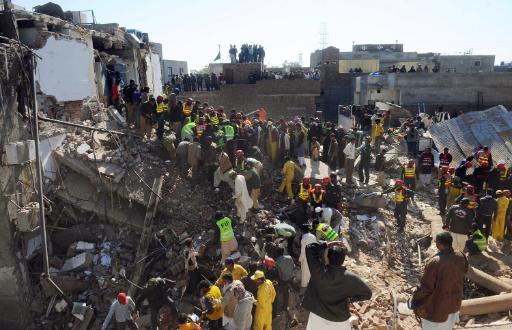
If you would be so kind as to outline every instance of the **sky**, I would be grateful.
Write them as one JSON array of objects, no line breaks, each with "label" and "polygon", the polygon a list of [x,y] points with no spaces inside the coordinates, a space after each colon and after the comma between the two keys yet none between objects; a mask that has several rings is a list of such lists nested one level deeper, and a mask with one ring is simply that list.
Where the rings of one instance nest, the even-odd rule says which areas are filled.
[{"label": "sky", "polygon": [[[321,47],[321,33],[323,25],[327,34],[327,45],[332,45],[343,51],[350,51],[353,43],[403,43],[404,51],[433,52],[448,54],[461,54],[471,49],[473,54],[496,55],[496,63],[503,61],[512,61],[512,44],[510,37],[512,29],[512,0],[432,0],[428,1],[408,0],[262,0],[256,1],[234,0],[149,0],[143,1],[123,0],[51,0],[62,6],[63,10],[93,10],[98,23],[117,23],[124,27],[137,29],[148,33],[151,41],[163,44],[164,59],[188,60],[189,70],[200,69],[214,60],[220,44],[222,60],[227,62],[229,58],[228,52],[230,44],[236,44],[239,50],[242,43],[261,44],[265,49],[266,55],[265,64],[272,66],[281,66],[284,61],[297,62],[301,53],[303,66],[308,66],[310,53]],[[16,4],[28,10],[47,1],[43,0],[12,0]]]}]

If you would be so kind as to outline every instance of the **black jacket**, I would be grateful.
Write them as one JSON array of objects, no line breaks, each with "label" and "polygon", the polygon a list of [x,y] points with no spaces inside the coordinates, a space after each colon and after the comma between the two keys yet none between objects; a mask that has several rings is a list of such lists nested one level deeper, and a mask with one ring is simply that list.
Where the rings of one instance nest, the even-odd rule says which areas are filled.
[{"label": "black jacket", "polygon": [[320,244],[316,243],[312,243],[306,247],[306,257],[311,274],[311,278],[307,287],[302,304],[304,308],[317,315],[327,320],[334,322],[342,322],[348,320],[350,316],[349,306],[350,301],[359,301],[371,299],[372,291],[365,282],[342,266],[337,267],[328,265],[324,265],[323,258],[327,245],[325,242]]},{"label": "black jacket", "polygon": [[450,207],[446,216],[445,225],[449,231],[454,233],[466,235],[472,231],[472,224],[474,220],[474,211],[460,205],[454,205]]}]

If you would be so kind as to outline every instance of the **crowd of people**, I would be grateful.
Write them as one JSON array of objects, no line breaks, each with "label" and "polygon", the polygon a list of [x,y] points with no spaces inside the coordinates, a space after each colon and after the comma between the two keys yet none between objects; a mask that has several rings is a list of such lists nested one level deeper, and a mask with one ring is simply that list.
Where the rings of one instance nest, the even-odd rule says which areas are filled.
[{"label": "crowd of people", "polygon": [[263,63],[265,56],[265,52],[264,48],[260,45],[254,44],[242,44],[240,48],[240,53],[235,45],[230,45],[229,54],[231,63]]},{"label": "crowd of people", "polygon": [[165,83],[164,90],[165,88],[164,94],[168,95],[172,90],[176,89],[180,92],[203,91],[211,91],[220,90],[221,85],[225,84],[225,79],[223,73],[218,74],[218,75],[212,72],[203,74],[197,73],[198,74],[173,75],[170,80]]},{"label": "crowd of people", "polygon": [[265,80],[277,80],[281,79],[292,80],[300,79],[313,80],[320,80],[320,72],[317,70],[312,71],[302,70],[294,70],[289,72],[277,71],[270,71],[264,70],[262,77]]},{"label": "crowd of people", "polygon": [[[358,174],[360,187],[369,184],[372,171],[382,194],[392,194],[395,206],[394,214],[398,234],[406,229],[408,203],[415,199],[415,191],[437,185],[438,203],[445,230],[436,237],[436,244],[440,252],[428,262],[419,288],[414,296],[412,307],[422,319],[424,329],[432,328],[449,329],[457,320],[462,294],[463,279],[468,267],[464,253],[475,254],[486,250],[491,236],[496,245],[512,235],[511,209],[509,205],[511,198],[512,170],[502,161],[494,161],[488,147],[480,146],[459,164],[454,164],[448,148],[444,148],[436,160],[430,147],[419,151],[419,138],[432,123],[432,116],[410,118],[397,126],[390,122],[390,114],[366,108],[354,112],[356,126],[346,129],[332,122],[323,122],[316,118],[297,117],[286,120],[269,118],[264,108],[249,115],[188,98],[183,100],[179,96],[180,89],[168,90],[168,94],[153,97],[146,88],[139,92],[133,83],[122,92],[128,122],[147,141],[152,140],[152,129],[156,126],[156,136],[190,184],[203,187],[210,186],[213,194],[231,194],[237,216],[229,215],[228,210],[219,210],[211,220],[215,240],[220,246],[220,261],[226,266],[215,283],[202,278],[198,265],[201,253],[194,248],[196,242],[189,238],[183,242],[188,278],[187,293],[200,299],[203,320],[210,329],[271,329],[273,316],[288,309],[288,297],[292,289],[302,297],[302,307],[310,311],[307,329],[351,329],[349,302],[371,299],[372,291],[364,281],[342,266],[349,250],[350,224],[343,216],[342,191],[355,185],[353,178],[355,162],[359,157]],[[237,235],[251,229],[250,217],[263,207],[260,202],[264,180],[270,176],[281,184],[272,187],[281,193],[282,202],[287,204],[286,219],[266,229],[264,244],[247,268],[239,264],[233,255],[238,249]],[[121,292],[113,303],[105,327],[114,313],[117,322],[132,327],[131,316],[143,298],[147,298],[154,313],[168,302],[163,288],[170,283],[162,279],[151,279],[136,302]],[[404,146],[409,159],[402,165],[401,176],[386,182],[386,146],[390,139]],[[329,166],[331,173],[319,182],[304,176],[307,166],[306,155],[314,162],[323,161]],[[200,320],[176,313],[180,329],[199,329]],[[296,268],[300,268],[300,281],[295,280]]]}]

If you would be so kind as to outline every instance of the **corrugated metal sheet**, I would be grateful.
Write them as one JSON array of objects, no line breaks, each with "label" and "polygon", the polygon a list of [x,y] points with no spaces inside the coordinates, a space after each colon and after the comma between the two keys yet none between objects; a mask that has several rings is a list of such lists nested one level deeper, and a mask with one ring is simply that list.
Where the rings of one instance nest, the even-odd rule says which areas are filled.
[{"label": "corrugated metal sheet", "polygon": [[440,151],[445,147],[449,148],[450,152],[453,156],[454,164],[458,164],[462,159],[472,154],[481,146],[488,145],[492,153],[494,162],[504,159],[509,167],[512,165],[512,113],[508,112],[507,109],[500,105],[483,111],[475,112],[470,112],[463,115],[434,125],[429,128],[429,132],[435,144]]}]

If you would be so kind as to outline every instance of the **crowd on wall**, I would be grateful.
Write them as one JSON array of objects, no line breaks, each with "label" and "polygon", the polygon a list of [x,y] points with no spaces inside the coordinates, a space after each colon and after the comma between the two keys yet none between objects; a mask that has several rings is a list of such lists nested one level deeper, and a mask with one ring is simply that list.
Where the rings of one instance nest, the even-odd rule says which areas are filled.
[{"label": "crowd on wall", "polygon": [[231,63],[263,63],[265,56],[265,52],[264,48],[260,45],[254,44],[242,44],[239,52],[236,45],[230,45],[230,51],[229,49],[230,59]]},{"label": "crowd on wall", "polygon": [[220,90],[220,86],[226,83],[223,73],[218,74],[218,75],[212,72],[203,74],[199,73],[195,74],[175,75],[164,85],[164,89],[171,90],[177,89],[181,92],[200,91],[211,91]]}]

